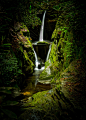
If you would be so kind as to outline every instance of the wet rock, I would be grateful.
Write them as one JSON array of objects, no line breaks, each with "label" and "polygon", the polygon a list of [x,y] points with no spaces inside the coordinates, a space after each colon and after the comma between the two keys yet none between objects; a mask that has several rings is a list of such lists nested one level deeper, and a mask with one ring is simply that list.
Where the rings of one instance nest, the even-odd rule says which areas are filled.
[{"label": "wet rock", "polygon": [[51,84],[45,84],[38,82],[36,86],[36,90],[40,91],[39,90],[41,91],[46,90],[52,89],[51,88]]},{"label": "wet rock", "polygon": [[38,69],[41,69],[41,64],[38,64]]},{"label": "wet rock", "polygon": [[28,102],[32,102],[33,98],[34,97],[29,97],[28,100]]},{"label": "wet rock", "polygon": [[41,109],[41,111],[37,109],[30,109],[28,110],[21,115],[18,120],[42,120],[43,115],[43,111]]},{"label": "wet rock", "polygon": [[38,57],[39,57],[44,61],[46,61],[46,57],[49,49],[49,44],[44,44],[46,45],[42,44],[37,44],[39,45],[33,45],[34,49],[35,50]]},{"label": "wet rock", "polygon": [[[28,28],[22,23],[17,22],[16,24],[15,22],[14,29],[15,30],[11,29],[10,30],[11,38],[13,39],[12,42],[12,48],[15,54],[18,59],[19,66],[22,70],[22,71],[25,75],[28,74],[32,74],[34,70],[35,64],[34,66],[35,58],[33,50],[32,44],[29,39],[30,35]],[[26,36],[23,34],[26,33]]]},{"label": "wet rock", "polygon": [[[39,108],[41,112],[42,109],[44,112],[42,116],[46,116],[43,118],[42,117],[43,120],[46,119],[56,120],[57,117],[60,120],[74,120],[75,118],[79,120],[81,120],[84,115],[84,119],[85,118],[85,114],[83,114],[86,110],[86,105],[85,90],[86,88],[82,81],[79,81],[79,83],[75,82],[77,81],[73,82],[73,81],[77,79],[75,79],[76,76],[73,77],[73,74],[71,76],[69,71],[71,71],[73,72],[74,70],[73,66],[72,64],[73,71],[71,69],[70,67],[68,73],[66,72],[68,71],[64,71],[61,75],[62,78],[60,78],[61,84],[60,82],[61,86],[61,89],[58,89],[58,87],[56,87],[50,90],[41,92],[38,93],[33,95],[33,99],[34,98],[28,106],[30,105],[31,108],[31,106],[33,107],[34,105],[34,108],[32,109]],[[78,92],[74,90],[76,89],[74,88],[79,89]],[[72,80],[69,78],[73,78],[73,80]],[[52,119],[52,115],[54,115],[53,117]],[[46,79],[45,81],[47,82]],[[84,86],[84,90],[83,88]],[[70,89],[71,87],[71,91]],[[83,94],[83,98],[82,96]]]},{"label": "wet rock", "polygon": [[66,104],[64,103],[62,99],[60,99],[59,102],[61,106],[61,107],[62,110],[66,110],[67,108]]},{"label": "wet rock", "polygon": [[60,99],[57,94],[54,93],[54,95],[59,101]]},{"label": "wet rock", "polygon": [[51,80],[37,80],[41,83],[46,84],[51,84]]}]

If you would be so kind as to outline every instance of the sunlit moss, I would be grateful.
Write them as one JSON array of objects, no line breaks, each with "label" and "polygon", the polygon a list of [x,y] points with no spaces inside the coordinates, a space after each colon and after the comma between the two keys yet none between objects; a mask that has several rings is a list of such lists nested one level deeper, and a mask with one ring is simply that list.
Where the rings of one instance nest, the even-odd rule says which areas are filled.
[{"label": "sunlit moss", "polygon": [[28,37],[26,37],[24,38],[28,41],[27,42],[26,44],[31,46],[29,47],[32,47],[32,43],[30,41]]},{"label": "sunlit moss", "polygon": [[54,80],[54,77],[51,82],[52,84],[53,82],[53,84],[57,82]]},{"label": "sunlit moss", "polygon": [[21,28],[22,32],[29,32],[28,28],[27,27],[24,23],[21,23],[20,30]]},{"label": "sunlit moss", "polygon": [[37,42],[37,44],[50,44],[48,42],[44,41],[41,41]]}]

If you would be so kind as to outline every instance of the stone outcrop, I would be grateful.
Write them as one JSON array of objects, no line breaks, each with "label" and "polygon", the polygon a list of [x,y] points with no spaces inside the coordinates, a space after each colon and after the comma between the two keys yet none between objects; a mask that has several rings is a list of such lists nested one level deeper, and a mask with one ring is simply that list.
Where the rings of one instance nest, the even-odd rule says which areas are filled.
[{"label": "stone outcrop", "polygon": [[12,48],[18,60],[19,66],[22,70],[22,72],[26,75],[32,74],[34,69],[35,58],[32,45],[30,35],[30,33],[27,27],[22,23],[17,23],[14,25],[14,29],[10,28],[10,37],[12,40]]},{"label": "stone outcrop", "polygon": [[23,104],[25,110],[24,114],[23,112],[19,118],[19,120],[26,120],[26,119],[30,120],[37,119],[41,120],[41,119],[45,120],[49,119],[54,120],[72,120],[76,119],[81,120],[83,117],[83,120],[85,120],[86,118],[85,114],[86,106],[85,100],[86,100],[85,96],[86,92],[85,84],[86,84],[84,79],[85,79],[86,74],[84,67],[83,68],[82,73],[80,73],[80,69],[81,70],[83,65],[81,61],[82,60],[76,60],[72,62],[71,63],[67,69],[66,68],[64,72],[62,72],[60,78],[56,79],[57,83],[56,87],[50,90],[39,92],[35,94],[31,97],[24,103]]},{"label": "stone outcrop", "polygon": [[[22,105],[24,106],[26,111],[19,117],[19,120],[32,119],[37,119],[42,120],[40,119],[46,120],[50,119],[51,120],[72,120],[76,119],[81,120],[83,119],[84,120],[86,119],[85,110],[86,112],[86,97],[85,99],[86,89],[85,85],[86,83],[85,79],[86,77],[86,72],[83,64],[81,59],[75,59],[74,61],[73,54],[73,47],[72,49],[73,41],[73,36],[72,32],[67,30],[67,26],[63,23],[60,29],[57,21],[56,27],[52,35],[52,39],[54,39],[54,41],[52,45],[51,51],[49,59],[45,64],[45,68],[43,72],[41,74],[39,78],[40,82],[42,80],[52,79],[51,83],[52,82],[55,82],[57,86],[52,89],[34,94],[30,100],[29,99]],[[48,74],[48,70],[50,70],[50,74]],[[27,114],[30,113],[30,115]]]}]

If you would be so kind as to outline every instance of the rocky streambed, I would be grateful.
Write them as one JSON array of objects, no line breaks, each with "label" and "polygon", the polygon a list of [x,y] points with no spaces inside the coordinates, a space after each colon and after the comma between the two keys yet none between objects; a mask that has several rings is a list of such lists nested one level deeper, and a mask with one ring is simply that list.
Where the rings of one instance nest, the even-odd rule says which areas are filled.
[{"label": "rocky streambed", "polygon": [[[22,105],[23,109],[22,113],[19,118],[19,120],[72,120],[76,119],[81,120],[85,120],[86,118],[85,114],[86,108],[86,100],[85,96],[86,92],[85,83],[85,72],[83,67],[83,70],[82,67],[84,66],[81,63],[80,59],[79,61],[75,61],[70,64],[69,68],[68,68],[63,72],[62,73],[59,79],[60,80],[56,80],[57,85],[53,88],[49,90],[43,91],[38,92],[30,97],[28,97],[28,100]],[[82,69],[82,71],[80,70]],[[61,82],[58,82],[59,81]]]},{"label": "rocky streambed", "polygon": [[[4,120],[28,120],[72,120],[76,119],[81,120],[85,120],[86,118],[85,112],[86,110],[86,86],[85,88],[86,80],[85,82],[86,73],[83,65],[81,62],[81,60],[76,60],[78,61],[73,61],[69,66],[69,67],[62,72],[60,76],[56,81],[56,83],[54,86],[48,82],[50,82],[49,78],[48,80],[40,80],[35,84],[35,80],[38,80],[39,74],[40,73],[36,72],[36,77],[34,73],[32,81],[34,82],[30,82],[31,78],[30,76],[29,79],[26,80],[28,84],[25,87],[22,91],[19,91],[21,90],[10,87],[4,87],[0,88],[0,94],[1,92],[0,99],[0,100],[2,104],[0,106],[0,117]],[[3,103],[2,101],[3,99]]]}]

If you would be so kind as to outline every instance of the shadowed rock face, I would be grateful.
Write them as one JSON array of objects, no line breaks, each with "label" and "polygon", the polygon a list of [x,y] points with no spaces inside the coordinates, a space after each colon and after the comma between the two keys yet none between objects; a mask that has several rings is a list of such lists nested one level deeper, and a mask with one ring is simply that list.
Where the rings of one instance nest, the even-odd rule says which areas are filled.
[{"label": "shadowed rock face", "polygon": [[15,23],[14,27],[14,31],[11,27],[10,30],[10,38],[12,39],[12,43],[10,44],[12,44],[12,48],[15,54],[18,59],[19,66],[22,70],[22,71],[25,75],[32,74],[34,70],[35,64],[34,66],[35,60],[35,58],[33,50],[32,43],[30,41],[30,33],[27,27],[22,23],[16,22],[18,23]]},{"label": "shadowed rock face", "polygon": [[44,44],[46,45],[38,44],[40,45],[33,45],[34,49],[36,52],[37,56],[43,60],[45,63],[47,55],[49,49],[49,45],[47,44],[48,45]]}]

